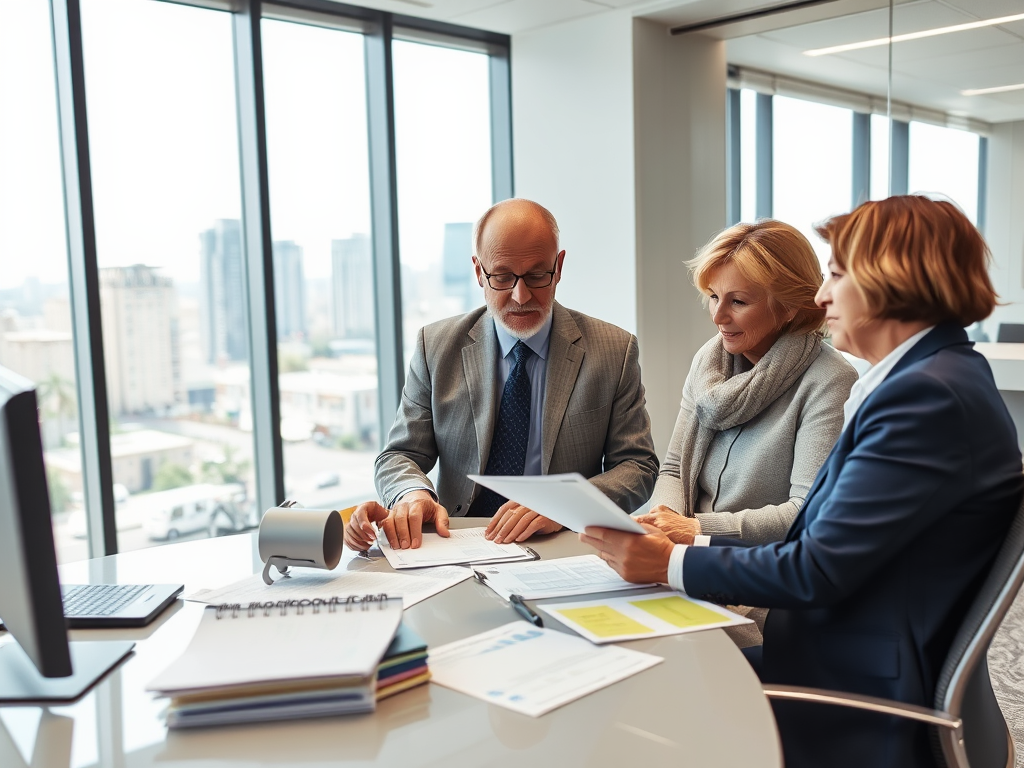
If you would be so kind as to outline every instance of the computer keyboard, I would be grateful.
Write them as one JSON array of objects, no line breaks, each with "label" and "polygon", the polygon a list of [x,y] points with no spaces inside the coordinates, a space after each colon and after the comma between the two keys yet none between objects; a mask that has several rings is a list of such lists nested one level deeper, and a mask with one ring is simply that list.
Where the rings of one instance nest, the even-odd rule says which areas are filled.
[{"label": "computer keyboard", "polygon": [[65,588],[63,595],[65,617],[88,616],[110,616],[131,602],[141,593],[147,589],[147,585],[73,585]]}]

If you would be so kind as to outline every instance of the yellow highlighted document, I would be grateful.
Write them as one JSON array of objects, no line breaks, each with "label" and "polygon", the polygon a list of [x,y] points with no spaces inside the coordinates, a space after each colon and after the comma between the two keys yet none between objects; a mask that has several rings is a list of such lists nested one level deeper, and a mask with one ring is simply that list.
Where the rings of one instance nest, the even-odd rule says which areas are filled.
[{"label": "yellow highlighted document", "polygon": [[750,623],[750,619],[740,616],[714,604],[672,592],[661,591],[642,595],[610,597],[600,600],[558,603],[553,605],[539,604],[541,609],[594,643],[600,644],[645,638],[651,638]]},{"label": "yellow highlighted document", "polygon": [[632,619],[607,605],[595,605],[590,607],[561,610],[558,613],[594,635],[602,638],[623,635],[635,635],[652,634],[654,630]]},{"label": "yellow highlighted document", "polygon": [[685,628],[701,626],[709,624],[720,624],[723,618],[721,614],[706,608],[680,596],[672,596],[652,600],[632,601],[630,604],[676,627]]}]

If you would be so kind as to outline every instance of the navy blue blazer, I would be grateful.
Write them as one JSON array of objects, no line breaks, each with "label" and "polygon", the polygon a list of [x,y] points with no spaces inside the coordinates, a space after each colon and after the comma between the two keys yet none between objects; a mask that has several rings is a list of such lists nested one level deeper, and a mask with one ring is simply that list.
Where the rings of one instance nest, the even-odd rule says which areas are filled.
[{"label": "navy blue blazer", "polygon": [[[1024,493],[1024,478],[1015,427],[997,390],[987,361],[974,350],[962,327],[940,324],[913,346],[857,411],[828,457],[784,541],[753,548],[712,536],[712,546],[687,549],[683,577],[687,594],[719,603],[771,607],[764,631],[762,680],[835,689],[932,706],[936,680],[956,630],[997,552]],[[934,766],[925,727],[886,716],[828,706],[784,703],[775,708],[788,766]]]}]

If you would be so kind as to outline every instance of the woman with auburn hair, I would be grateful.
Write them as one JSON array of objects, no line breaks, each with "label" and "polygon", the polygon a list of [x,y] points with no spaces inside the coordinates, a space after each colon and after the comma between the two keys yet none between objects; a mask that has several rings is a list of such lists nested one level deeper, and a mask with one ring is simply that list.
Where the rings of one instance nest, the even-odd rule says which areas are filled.
[{"label": "woman with auburn hair", "polygon": [[639,519],[664,530],[670,538],[681,540],[695,534],[725,535],[756,544],[781,540],[794,520],[813,480],[841,430],[844,404],[857,375],[839,353],[823,343],[824,311],[813,302],[822,281],[818,259],[806,238],[792,226],[772,219],[751,224],[737,224],[714,237],[688,265],[719,333],[697,352],[684,385],[680,410],[651,501],[652,513]]},{"label": "woman with auburn hair", "polygon": [[[874,366],[857,382],[846,405],[844,431],[818,475],[798,517],[782,542],[759,546],[713,536],[710,547],[678,546],[652,525],[645,536],[594,528],[583,536],[626,580],[666,582],[694,597],[772,608],[765,623],[763,647],[747,652],[764,682],[835,689],[930,707],[943,661],[976,589],[988,571],[1020,503],[1024,484],[1015,427],[997,390],[987,361],[973,349],[963,327],[988,316],[997,301],[987,271],[989,252],[979,232],[954,205],[915,195],[868,203],[817,228],[831,246],[830,274],[818,294],[836,347],[864,358]],[[775,709],[787,766],[923,767],[936,765],[925,726],[872,713],[796,702],[780,702]]]}]

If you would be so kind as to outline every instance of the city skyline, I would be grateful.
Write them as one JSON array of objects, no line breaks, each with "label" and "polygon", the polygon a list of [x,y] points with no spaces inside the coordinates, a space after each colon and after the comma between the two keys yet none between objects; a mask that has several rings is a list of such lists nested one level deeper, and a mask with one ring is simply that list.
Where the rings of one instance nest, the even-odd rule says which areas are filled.
[{"label": "city skyline", "polygon": [[[241,213],[231,23],[229,13],[161,3],[139,3],[128,0],[85,0],[82,8],[97,244],[100,266],[124,266],[139,262],[139,243],[146,243],[145,261],[180,283],[198,282],[200,269],[194,234],[216,219],[238,219]],[[369,231],[370,218],[363,40],[360,34],[265,19],[263,31],[273,241],[292,240],[303,248],[306,277],[330,277],[331,241]],[[399,40],[394,47],[401,260],[418,268],[439,262],[443,237],[440,222],[474,220],[491,204],[488,56]],[[0,80],[0,102],[11,106],[0,117],[0,254],[6,255],[0,290],[19,287],[31,276],[67,273],[66,239],[49,12],[46,2],[6,3],[0,28],[0,70],[19,73]],[[422,120],[436,108],[445,110],[445,121]],[[125,109],[123,93],[133,93],[132,109]],[[137,34],[110,34],[129,27]]]}]

